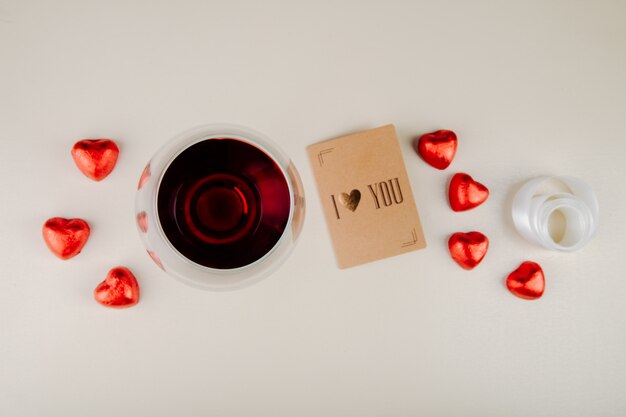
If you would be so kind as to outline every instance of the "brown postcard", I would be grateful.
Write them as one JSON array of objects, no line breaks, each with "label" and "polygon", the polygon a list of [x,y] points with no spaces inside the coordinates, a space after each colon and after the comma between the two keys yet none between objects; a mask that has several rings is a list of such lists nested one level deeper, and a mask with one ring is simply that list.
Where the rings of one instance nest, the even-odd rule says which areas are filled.
[{"label": "brown postcard", "polygon": [[426,244],[395,130],[393,124],[315,144],[307,148],[339,267],[345,268],[420,249],[425,248]]}]

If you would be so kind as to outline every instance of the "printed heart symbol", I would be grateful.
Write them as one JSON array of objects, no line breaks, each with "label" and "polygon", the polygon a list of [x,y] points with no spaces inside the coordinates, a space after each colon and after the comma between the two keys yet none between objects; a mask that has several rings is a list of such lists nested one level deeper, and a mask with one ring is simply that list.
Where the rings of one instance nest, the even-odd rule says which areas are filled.
[{"label": "printed heart symbol", "polygon": [[100,181],[109,175],[114,168],[118,158],[119,153],[119,149],[113,140],[106,139],[100,139],[90,140],[86,139],[77,142],[73,147],[71,152],[74,160],[77,166],[84,175],[96,181]]},{"label": "printed heart symbol", "polygon": [[349,194],[345,193],[341,193],[339,196],[340,203],[350,210],[354,212],[359,204],[361,197],[361,192],[357,189],[353,189]]},{"label": "printed heart symbol", "polygon": [[488,238],[484,234],[474,231],[467,233],[455,233],[449,238],[448,245],[449,251],[452,259],[464,269],[469,270],[473,269],[482,261],[488,250],[489,244]]},{"label": "printed heart symbol", "polygon": [[140,292],[138,282],[130,270],[124,267],[117,267],[110,270],[106,278],[98,285],[94,291],[95,300],[99,303],[107,307],[116,308],[125,308],[130,307],[138,303]]},{"label": "printed heart symbol", "polygon": [[531,300],[537,299],[541,297],[545,288],[545,279],[543,271],[539,264],[529,261],[525,261],[514,271],[507,277],[506,282],[507,287],[511,293],[520,298]]},{"label": "printed heart symbol", "polygon": [[148,229],[148,223],[147,214],[144,210],[136,215],[136,221],[139,228],[141,232],[146,233]]},{"label": "printed heart symbol", "polygon": [[44,240],[49,249],[59,258],[65,260],[69,259],[79,254],[89,238],[90,232],[90,226],[83,220],[78,218],[74,219],[68,219],[57,217],[46,220],[43,226],[42,231]]},{"label": "printed heart symbol", "polygon": [[426,163],[438,169],[442,170],[448,167],[454,158],[457,148],[458,142],[456,134],[452,131],[448,130],[439,130],[434,132],[422,135],[414,145],[418,153]]},{"label": "printed heart symbol", "polygon": [[138,190],[142,188],[145,183],[150,179],[151,173],[150,168],[150,164],[149,164],[147,165],[146,165],[140,177],[138,185]]},{"label": "printed heart symbol", "polygon": [[482,204],[489,197],[489,190],[482,184],[473,180],[470,175],[463,173],[457,173],[452,177],[449,188],[449,202],[452,209],[457,212],[469,210]]},{"label": "printed heart symbol", "polygon": [[165,270],[164,266],[163,266],[162,262],[156,253],[150,250],[147,250],[147,252],[150,257],[157,265],[160,269]]}]

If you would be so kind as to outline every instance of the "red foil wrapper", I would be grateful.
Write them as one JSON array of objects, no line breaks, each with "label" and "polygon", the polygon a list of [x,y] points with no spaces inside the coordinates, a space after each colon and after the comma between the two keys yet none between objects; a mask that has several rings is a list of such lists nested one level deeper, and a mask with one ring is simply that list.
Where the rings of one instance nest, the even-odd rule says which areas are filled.
[{"label": "red foil wrapper", "polygon": [[483,259],[488,251],[489,241],[485,235],[479,232],[474,231],[467,233],[455,233],[449,238],[448,245],[449,251],[452,259],[464,269],[470,270],[476,267]]},{"label": "red foil wrapper", "polygon": [[544,273],[540,265],[534,262],[529,261],[525,261],[514,271],[507,277],[506,282],[507,287],[511,293],[518,297],[529,300],[539,299],[543,295],[545,288],[545,280]]},{"label": "red foil wrapper", "polygon": [[434,132],[422,135],[414,145],[418,153],[426,163],[440,170],[446,169],[451,163],[454,158],[457,148],[458,142],[456,134],[452,131],[448,130],[439,130]]},{"label": "red foil wrapper", "polygon": [[476,207],[486,201],[489,195],[489,190],[482,184],[474,180],[470,175],[463,173],[457,173],[452,177],[449,188],[449,202],[452,210],[459,212],[460,211],[466,211]]},{"label": "red foil wrapper", "polygon": [[79,218],[68,219],[56,217],[47,220],[43,226],[42,231],[43,239],[50,250],[59,258],[65,260],[69,259],[79,254],[88,240],[90,233],[90,228],[87,222]]},{"label": "red foil wrapper", "polygon": [[124,267],[117,267],[110,270],[105,280],[98,285],[94,291],[94,297],[97,302],[107,307],[116,308],[125,308],[133,306],[139,302],[140,290],[137,280],[129,269]]},{"label": "red foil wrapper", "polygon": [[89,178],[96,181],[100,181],[109,175],[115,167],[119,153],[119,149],[113,140],[105,139],[87,139],[77,142],[73,147],[71,153],[74,160],[77,166],[82,173]]}]

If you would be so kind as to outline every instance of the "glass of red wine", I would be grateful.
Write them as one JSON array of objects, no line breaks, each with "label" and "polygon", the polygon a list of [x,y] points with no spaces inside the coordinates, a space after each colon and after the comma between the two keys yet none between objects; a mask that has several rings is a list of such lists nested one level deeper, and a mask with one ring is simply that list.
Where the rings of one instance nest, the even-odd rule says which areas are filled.
[{"label": "glass of red wine", "polygon": [[136,220],[140,235],[150,257],[162,269],[183,282],[199,288],[217,290],[237,289],[252,284],[267,276],[286,259],[299,235],[304,218],[304,194],[298,172],[287,156],[265,136],[248,128],[234,125],[207,125],[198,127],[180,134],[158,151],[144,168],[139,181],[136,197]]}]

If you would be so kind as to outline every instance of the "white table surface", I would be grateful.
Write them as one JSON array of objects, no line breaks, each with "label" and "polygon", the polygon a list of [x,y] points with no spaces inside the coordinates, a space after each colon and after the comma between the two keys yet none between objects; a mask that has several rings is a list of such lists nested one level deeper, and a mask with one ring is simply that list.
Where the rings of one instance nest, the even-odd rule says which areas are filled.
[{"label": "white table surface", "polygon": [[[0,416],[31,416],[313,416],[626,416],[626,196],[626,2],[618,1],[422,2],[290,1],[54,1],[0,0],[0,325]],[[151,263],[135,231],[133,205],[138,176],[152,153],[172,136],[197,124],[228,121],[261,130],[281,145],[299,168],[307,195],[307,220],[298,246],[279,272],[253,287],[230,293],[203,292],[178,283]],[[337,269],[305,149],[310,143],[388,123],[396,125],[429,245],[427,249],[347,270]],[[540,174],[571,174],[593,185],[601,205],[601,223],[596,240],[579,252],[564,255],[533,246],[517,236],[509,216],[512,194],[523,181]],[[83,217],[92,224],[92,236],[81,255],[65,263],[52,256],[41,241],[42,222],[52,216]],[[90,182],[76,170],[69,153],[72,143],[87,136],[116,138],[122,151],[115,171],[101,183]],[[91,298],[94,287],[118,264],[134,270],[142,288],[140,304],[119,312],[101,307]],[[455,129],[461,141],[454,164],[444,173],[427,166],[411,150],[412,137],[440,128]],[[452,232],[478,230],[488,235],[492,245],[484,262],[471,273],[460,269],[447,255],[446,240]],[[492,190],[487,204],[464,214],[448,209],[445,186],[451,174],[466,171]],[[504,287],[505,276],[526,258],[540,262],[548,277],[544,298],[530,303],[513,297]]]}]

